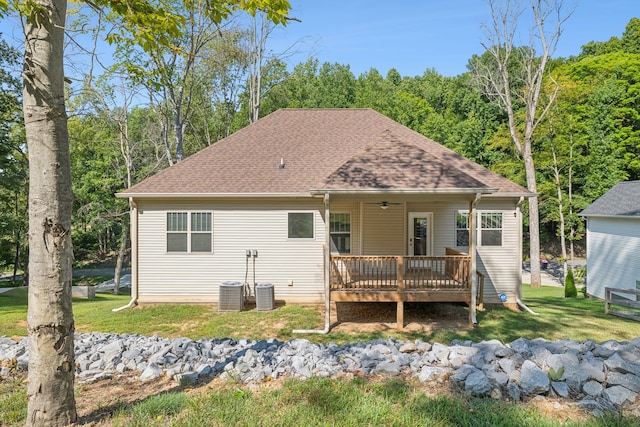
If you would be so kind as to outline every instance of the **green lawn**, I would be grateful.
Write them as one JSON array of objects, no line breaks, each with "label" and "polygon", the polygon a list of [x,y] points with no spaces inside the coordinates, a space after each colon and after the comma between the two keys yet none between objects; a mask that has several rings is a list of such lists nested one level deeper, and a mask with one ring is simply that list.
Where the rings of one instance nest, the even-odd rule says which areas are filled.
[{"label": "green lawn", "polygon": [[[118,333],[156,334],[167,337],[218,338],[245,338],[258,339],[271,337],[286,340],[293,338],[292,329],[321,329],[323,325],[323,305],[286,305],[271,311],[216,312],[215,306],[201,305],[160,305],[141,307],[115,312],[111,309],[127,304],[131,297],[127,295],[116,296],[106,293],[98,293],[94,300],[74,299],[74,314],[77,332],[96,331]],[[559,287],[532,288],[525,285],[523,291],[523,302],[539,315],[532,315],[524,311],[516,312],[497,306],[489,307],[478,314],[479,325],[474,328],[447,328],[428,333],[412,332],[398,332],[394,329],[367,333],[347,334],[343,332],[333,332],[326,335],[294,335],[316,342],[330,342],[361,341],[384,337],[393,337],[404,340],[420,339],[431,342],[449,343],[454,339],[478,341],[496,339],[506,343],[521,337],[533,339],[540,337],[550,340],[564,339],[604,341],[611,339],[622,341],[633,339],[639,335],[640,324],[634,321],[604,314],[604,303],[598,300],[581,298],[569,299],[563,298],[563,289]],[[0,293],[0,335],[13,336],[26,336],[27,289],[15,289],[4,293]]]},{"label": "green lawn", "polygon": [[[240,384],[229,382],[197,394],[181,387],[131,403],[115,405],[102,419],[105,425],[183,426],[264,425],[268,426],[315,425],[357,426],[362,425],[401,426],[425,425],[442,426],[638,426],[638,418],[590,418],[586,420],[565,419],[561,413],[550,416],[527,404],[516,404],[490,399],[477,399],[455,393],[429,393],[413,380],[395,379],[312,379],[304,382],[289,380],[256,392]],[[95,300],[74,299],[74,313],[77,332],[95,331],[121,333],[154,334],[167,337],[187,336],[195,339],[221,337],[261,339],[271,337],[287,340],[293,337],[292,330],[321,328],[323,324],[322,306],[287,305],[268,312],[218,313],[212,305],[161,305],[130,309],[114,313],[112,309],[126,304],[131,296],[99,293]],[[520,337],[604,341],[610,339],[623,341],[635,338],[640,330],[638,322],[604,314],[604,302],[584,298],[564,299],[562,288],[546,287],[536,289],[524,286],[524,302],[539,315],[511,311],[501,307],[489,307],[478,315],[479,326],[475,328],[451,328],[428,333],[389,331],[351,334],[333,332],[327,335],[294,335],[316,342],[352,342],[392,336],[403,340],[418,339],[448,343],[453,339],[478,341],[492,339],[510,342]],[[0,335],[26,336],[27,290],[22,288],[0,294]],[[23,425],[26,412],[26,394],[23,374],[12,380],[0,381],[0,425]],[[82,386],[77,389],[77,398],[82,398]]]}]

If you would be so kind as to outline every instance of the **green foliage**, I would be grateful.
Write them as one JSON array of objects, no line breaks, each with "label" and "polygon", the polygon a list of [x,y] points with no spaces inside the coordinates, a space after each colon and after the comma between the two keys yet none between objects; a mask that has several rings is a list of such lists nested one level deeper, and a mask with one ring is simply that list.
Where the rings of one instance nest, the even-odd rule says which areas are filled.
[{"label": "green foliage", "polygon": [[19,58],[19,52],[7,44],[4,40],[0,39],[0,208],[0,270],[4,270],[8,265],[21,270],[26,264],[27,228],[27,187],[28,165],[25,144],[24,126],[22,122],[20,101],[21,97],[21,86],[18,78]]},{"label": "green foliage", "polygon": [[576,288],[573,274],[573,270],[569,267],[565,280],[565,297],[568,298],[576,298],[577,296],[577,288]]},{"label": "green foliage", "polygon": [[562,377],[564,373],[565,369],[562,365],[557,371],[552,367],[550,367],[548,372],[548,376],[551,381],[559,381]]}]

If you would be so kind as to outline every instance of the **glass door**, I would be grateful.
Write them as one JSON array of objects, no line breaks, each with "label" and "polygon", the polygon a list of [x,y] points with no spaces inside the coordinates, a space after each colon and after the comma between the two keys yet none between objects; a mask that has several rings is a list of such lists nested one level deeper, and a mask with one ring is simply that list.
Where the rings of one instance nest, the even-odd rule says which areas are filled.
[{"label": "glass door", "polygon": [[429,212],[410,212],[409,215],[408,240],[408,254],[411,256],[430,256],[432,253],[432,221],[433,213]]}]

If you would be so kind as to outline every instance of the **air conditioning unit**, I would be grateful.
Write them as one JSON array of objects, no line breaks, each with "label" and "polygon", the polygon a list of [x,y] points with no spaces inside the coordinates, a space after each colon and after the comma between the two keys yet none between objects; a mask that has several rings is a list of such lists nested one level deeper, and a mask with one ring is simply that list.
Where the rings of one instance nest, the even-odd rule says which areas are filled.
[{"label": "air conditioning unit", "polygon": [[244,288],[242,282],[224,281],[219,286],[219,292],[218,311],[242,311],[244,298]]},{"label": "air conditioning unit", "polygon": [[273,310],[274,308],[274,288],[273,284],[269,283],[262,283],[255,286],[256,310],[260,311]]}]

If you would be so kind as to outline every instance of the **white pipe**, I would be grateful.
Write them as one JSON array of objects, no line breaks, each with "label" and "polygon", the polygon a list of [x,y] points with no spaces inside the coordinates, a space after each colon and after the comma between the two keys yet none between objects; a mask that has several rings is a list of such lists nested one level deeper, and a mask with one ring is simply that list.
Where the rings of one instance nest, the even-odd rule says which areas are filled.
[{"label": "white pipe", "polygon": [[137,263],[138,259],[138,207],[132,197],[130,199],[130,221],[131,225],[130,229],[132,246],[131,251],[132,252],[131,257],[132,268],[131,275],[131,300],[124,306],[112,309],[112,312],[118,312],[122,310],[130,308],[137,305],[138,289],[137,283],[138,279],[138,267]]},{"label": "white pipe", "polygon": [[330,224],[330,212],[329,195],[327,192],[324,196],[325,218],[325,241],[323,253],[324,261],[324,279],[325,301],[325,322],[324,329],[320,330],[293,330],[292,333],[303,333],[326,334],[330,331],[330,258],[331,254]]},{"label": "white pipe", "polygon": [[137,305],[137,298],[133,297],[132,298],[127,305],[120,307],[112,309],[113,312],[118,312],[122,310],[130,308],[136,305]]},{"label": "white pipe", "polygon": [[539,314],[533,311],[529,308],[521,301],[519,297],[516,297],[516,301],[519,306],[528,312],[533,315],[537,315]]},{"label": "white pipe", "polygon": [[478,285],[477,280],[477,230],[478,229],[477,222],[473,220],[478,217],[475,211],[478,203],[482,197],[482,193],[476,193],[474,200],[470,203],[469,216],[471,231],[471,237],[469,254],[471,258],[471,269],[470,273],[471,277],[471,304],[469,308],[471,316],[471,321],[473,325],[477,325],[476,307],[477,303],[477,289]]},{"label": "white pipe", "polygon": [[[520,254],[517,260],[519,268],[519,285],[517,289],[516,301],[519,307],[523,309],[534,316],[539,314],[533,311],[523,303],[521,299],[522,289],[522,258]],[[519,239],[521,242],[522,230],[522,223],[521,218],[518,222],[518,231]],[[519,211],[524,201],[525,197],[520,197],[520,198],[516,205],[516,211]],[[519,247],[522,247],[522,243],[520,243]],[[521,251],[518,252],[521,254]]]}]

